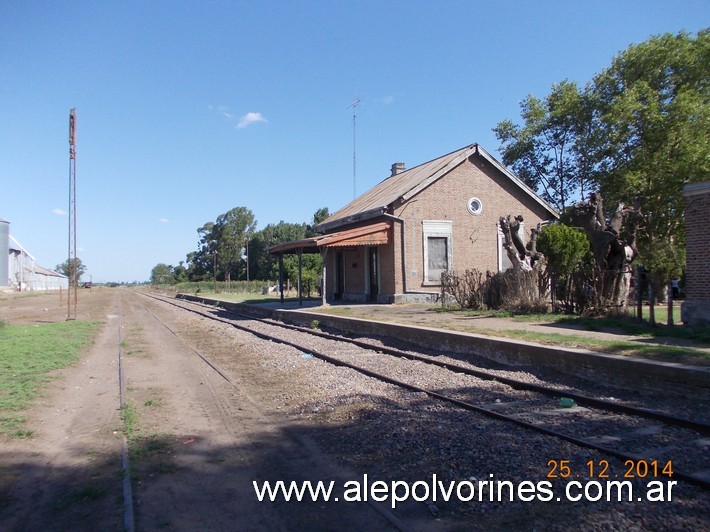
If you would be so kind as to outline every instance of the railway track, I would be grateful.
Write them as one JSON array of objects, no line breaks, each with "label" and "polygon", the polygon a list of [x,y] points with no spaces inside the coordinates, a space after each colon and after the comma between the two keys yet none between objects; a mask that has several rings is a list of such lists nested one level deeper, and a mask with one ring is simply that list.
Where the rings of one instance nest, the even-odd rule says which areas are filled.
[{"label": "railway track", "polygon": [[[502,376],[498,373],[441,360],[437,357],[389,348],[310,329],[252,317],[217,307],[144,293],[143,295],[213,320],[228,324],[265,340],[280,342],[331,364],[347,367],[373,378],[450,403],[457,407],[512,424],[620,459],[628,466],[626,474],[635,477],[666,475],[668,479],[678,480],[708,489],[710,485],[710,473],[707,469],[706,449],[710,443],[710,425],[703,422],[677,417],[665,412],[596,397],[556,385],[526,382]],[[437,386],[420,386],[417,381],[424,371]],[[495,384],[492,392],[489,386],[484,392],[480,385],[482,381]],[[215,371],[221,371],[203,355],[198,353]],[[313,346],[313,337],[317,338],[317,350]],[[301,335],[310,335],[306,343]]]}]

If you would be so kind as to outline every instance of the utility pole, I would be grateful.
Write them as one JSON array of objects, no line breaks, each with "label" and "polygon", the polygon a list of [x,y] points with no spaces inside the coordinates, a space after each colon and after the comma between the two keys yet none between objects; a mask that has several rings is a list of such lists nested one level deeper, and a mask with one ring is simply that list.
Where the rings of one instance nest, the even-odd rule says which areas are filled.
[{"label": "utility pole", "polygon": [[362,101],[356,96],[351,104],[346,108],[348,109],[352,108],[353,110],[352,124],[353,130],[353,199],[357,198],[356,189],[356,109]]},{"label": "utility pole", "polygon": [[68,285],[67,312],[67,320],[71,320],[76,319],[77,306],[78,300],[78,290],[76,244],[76,108],[70,109],[69,124],[69,142],[70,148],[69,153],[70,157],[69,180],[69,205],[68,220],[69,224],[68,233],[68,261],[67,265],[69,286]]}]

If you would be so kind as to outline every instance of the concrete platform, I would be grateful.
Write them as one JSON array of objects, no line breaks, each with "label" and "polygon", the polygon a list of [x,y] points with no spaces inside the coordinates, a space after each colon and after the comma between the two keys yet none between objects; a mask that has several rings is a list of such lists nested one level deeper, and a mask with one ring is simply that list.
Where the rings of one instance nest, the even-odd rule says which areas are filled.
[{"label": "concrete platform", "polygon": [[[476,355],[511,366],[544,366],[597,381],[602,380],[616,384],[625,384],[637,387],[662,389],[668,387],[680,389],[694,395],[701,394],[702,400],[710,400],[710,367],[692,366],[589,351],[580,349],[564,348],[511,339],[418,326],[322,314],[294,304],[244,304],[224,302],[196,296],[178,295],[185,299],[219,305],[226,309],[257,317],[272,318],[284,322],[308,327],[316,319],[321,328],[331,328],[360,335],[375,336],[386,339],[390,337],[429,349],[461,355]],[[311,308],[319,306],[312,302]]]}]

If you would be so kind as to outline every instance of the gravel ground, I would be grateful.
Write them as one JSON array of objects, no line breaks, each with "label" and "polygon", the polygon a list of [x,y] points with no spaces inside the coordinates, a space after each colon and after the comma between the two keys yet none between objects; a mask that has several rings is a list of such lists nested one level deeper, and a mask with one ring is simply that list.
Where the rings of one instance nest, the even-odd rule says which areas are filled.
[{"label": "gravel ground", "polygon": [[[646,485],[652,478],[633,480],[634,494],[631,502],[565,501],[564,492],[567,481],[604,481],[598,477],[600,468],[608,463],[610,481],[627,471],[620,461],[509,424],[464,411],[432,399],[421,393],[408,391],[375,380],[348,369],[327,364],[302,351],[278,343],[261,340],[248,333],[172,309],[173,319],[194,342],[209,335],[223,346],[213,359],[227,373],[239,371],[240,363],[229,353],[238,352],[255,360],[264,371],[247,384],[260,394],[263,409],[305,431],[327,452],[355,473],[390,483],[395,480],[431,482],[432,474],[443,483],[472,481],[476,490],[471,501],[441,501],[441,497],[424,501],[432,518],[426,528],[457,529],[514,528],[563,530],[572,526],[585,530],[707,529],[710,525],[707,513],[710,503],[707,491],[680,483],[672,490],[672,499],[661,502],[637,501],[647,493]],[[359,350],[340,347],[338,355],[364,361],[425,388],[454,390],[474,401],[482,390],[505,401],[529,401],[529,392],[513,391],[495,382],[479,381],[473,385],[470,377],[447,372],[447,376],[420,363],[403,363],[390,357],[357,354]],[[550,480],[554,494],[530,501],[495,501],[485,484],[477,485],[482,480],[542,483],[562,460],[569,460],[572,478]],[[634,400],[649,407],[677,410],[681,395],[650,398],[651,392],[638,392],[597,387],[594,393]],[[590,393],[589,384],[567,376],[556,376],[556,384]],[[504,373],[536,382],[545,382],[550,375],[499,368]],[[690,416],[707,416],[704,400],[682,407]],[[309,335],[297,341],[314,350],[328,352],[321,340]],[[397,508],[406,514],[414,503]],[[669,478],[658,476],[664,486]],[[707,440],[702,451],[707,458]],[[590,477],[589,462],[595,470]],[[292,340],[296,333],[287,333]]]},{"label": "gravel ground", "polygon": [[[247,523],[283,523],[282,529],[355,530],[364,513],[353,505],[254,505],[251,481],[256,478],[329,480],[330,467],[319,467],[318,460],[337,465],[341,479],[417,483],[417,495],[424,500],[398,503],[394,513],[412,530],[568,530],[611,530],[710,529],[708,492],[682,483],[673,487],[671,500],[648,502],[636,500],[646,494],[649,478],[633,480],[633,501],[618,502],[565,500],[565,486],[572,482],[600,481],[604,469],[613,481],[627,470],[621,462],[600,454],[434,400],[424,394],[382,383],[347,368],[334,366],[309,355],[309,351],[332,349],[310,335],[301,341],[308,347],[300,351],[141,297],[180,338],[174,338],[145,312],[137,296],[125,297],[122,312],[129,396],[139,411],[146,433],[160,434],[169,453],[138,461],[139,478],[135,486],[137,518],[143,529],[207,529],[206,523],[231,523],[232,528],[260,529]],[[4,440],[0,449],[0,523],[17,524],[3,529],[114,529],[97,505],[120,521],[112,495],[91,502],[91,510],[84,515],[85,502],[72,499],[70,508],[58,510],[50,504],[67,493],[67,470],[83,476],[76,482],[95,483],[98,470],[109,494],[116,491],[115,430],[119,423],[115,398],[105,390],[115,390],[116,311],[111,305],[113,291],[83,294],[82,310],[91,310],[90,299],[106,299],[96,308],[108,324],[91,353],[78,366],[67,369],[28,416],[30,423],[37,421],[38,436],[29,444]],[[474,401],[481,399],[504,408],[545,404],[538,395],[509,389],[498,383],[433,370],[429,367],[338,346],[339,356],[357,359],[427,387],[438,387]],[[592,395],[615,398],[707,420],[708,399],[656,390],[620,390],[541,368],[510,367],[472,359],[507,376],[539,383],[551,382]],[[48,296],[2,300],[0,318],[11,322],[40,323],[64,319],[64,309]],[[423,493],[435,474],[446,490],[453,481],[461,496],[445,501]],[[600,436],[622,420],[603,414],[578,429]],[[530,488],[511,501],[490,490],[492,481]],[[184,342],[211,360],[231,379],[231,386],[194,355]],[[544,421],[574,424],[575,408]],[[677,436],[669,430],[661,444],[672,447]],[[707,439],[702,444],[699,463],[707,465]],[[42,528],[13,518],[29,514]],[[669,459],[680,462],[683,452],[670,449]],[[648,436],[635,440],[641,449],[652,442]],[[108,382],[100,390],[92,383],[105,376]],[[105,459],[96,458],[101,444],[107,447]],[[559,478],[568,466],[572,477]],[[581,484],[569,494],[582,494]],[[371,521],[370,530],[384,527]]]}]

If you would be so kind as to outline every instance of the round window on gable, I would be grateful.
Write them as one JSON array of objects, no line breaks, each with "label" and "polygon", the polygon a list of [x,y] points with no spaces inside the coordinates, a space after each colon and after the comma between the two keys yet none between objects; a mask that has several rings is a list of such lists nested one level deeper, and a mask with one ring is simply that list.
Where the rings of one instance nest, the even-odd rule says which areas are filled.
[{"label": "round window on gable", "polygon": [[481,213],[483,209],[483,205],[480,199],[473,197],[468,200],[467,204],[467,208],[470,213],[474,215],[482,214]]}]

